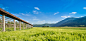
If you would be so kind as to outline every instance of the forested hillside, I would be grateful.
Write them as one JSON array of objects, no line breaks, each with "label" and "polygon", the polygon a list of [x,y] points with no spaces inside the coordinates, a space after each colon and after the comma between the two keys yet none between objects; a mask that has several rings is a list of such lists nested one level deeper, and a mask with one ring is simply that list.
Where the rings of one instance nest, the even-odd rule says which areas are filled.
[{"label": "forested hillside", "polygon": [[52,26],[54,27],[55,25],[55,27],[62,26],[66,26],[77,27],[78,25],[78,27],[82,26],[86,26],[86,16],[84,17],[79,18],[75,18],[71,17],[73,18],[68,18],[63,20],[59,22]]}]

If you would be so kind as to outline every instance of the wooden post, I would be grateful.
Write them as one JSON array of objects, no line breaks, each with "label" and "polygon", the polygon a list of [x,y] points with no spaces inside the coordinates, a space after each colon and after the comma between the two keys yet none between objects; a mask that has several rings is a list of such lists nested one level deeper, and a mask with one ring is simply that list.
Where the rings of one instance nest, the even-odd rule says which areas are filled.
[{"label": "wooden post", "polygon": [[31,24],[31,29],[33,27]]},{"label": "wooden post", "polygon": [[29,29],[29,25],[28,23],[28,27]]},{"label": "wooden post", "polygon": [[5,32],[5,15],[3,13],[2,18],[3,28],[3,32]]},{"label": "wooden post", "polygon": [[30,24],[29,27],[30,29]]},{"label": "wooden post", "polygon": [[11,28],[11,24],[10,26],[11,22],[9,21],[7,22],[10,22],[8,26],[10,27],[8,28]]},{"label": "wooden post", "polygon": [[24,28],[24,22],[23,24],[23,30]]},{"label": "wooden post", "polygon": [[33,26],[30,27],[33,28]]},{"label": "wooden post", "polygon": [[28,25],[27,23],[27,27],[28,29]]},{"label": "wooden post", "polygon": [[27,28],[27,23],[26,25],[26,30]]},{"label": "wooden post", "polygon": [[14,18],[14,31],[16,31],[16,23]]},{"label": "wooden post", "polygon": [[31,25],[29,25],[29,28],[31,28]]},{"label": "wooden post", "polygon": [[19,26],[21,31],[21,21],[19,21]]},{"label": "wooden post", "polygon": [[29,29],[29,25],[28,23],[28,27]]}]

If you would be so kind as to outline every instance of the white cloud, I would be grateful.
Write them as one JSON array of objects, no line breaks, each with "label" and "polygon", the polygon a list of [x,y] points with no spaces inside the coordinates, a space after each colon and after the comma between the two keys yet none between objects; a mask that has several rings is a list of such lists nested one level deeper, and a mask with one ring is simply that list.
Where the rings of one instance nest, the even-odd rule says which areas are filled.
[{"label": "white cloud", "polygon": [[86,9],[86,7],[83,7],[83,9]]},{"label": "white cloud", "polygon": [[31,16],[27,14],[26,14],[25,16]]},{"label": "white cloud", "polygon": [[32,11],[35,12],[37,11]]},{"label": "white cloud", "polygon": [[30,16],[30,15],[22,13],[18,13],[23,15],[26,16]]},{"label": "white cloud", "polygon": [[21,16],[19,14],[13,13],[12,14],[16,16]]},{"label": "white cloud", "polygon": [[85,16],[80,16],[83,17]]},{"label": "white cloud", "polygon": [[69,16],[60,16],[63,18],[67,18],[71,16]]},{"label": "white cloud", "polygon": [[76,14],[78,12],[71,12],[73,13],[68,13],[71,14]]},{"label": "white cloud", "polygon": [[34,9],[41,10],[37,7],[34,7]]},{"label": "white cloud", "polygon": [[39,12],[37,11],[33,11],[34,14],[39,14]]},{"label": "white cloud", "polygon": [[55,15],[59,13],[59,12],[55,13],[53,14]]},{"label": "white cloud", "polygon": [[23,13],[19,13],[19,14],[24,15]]}]

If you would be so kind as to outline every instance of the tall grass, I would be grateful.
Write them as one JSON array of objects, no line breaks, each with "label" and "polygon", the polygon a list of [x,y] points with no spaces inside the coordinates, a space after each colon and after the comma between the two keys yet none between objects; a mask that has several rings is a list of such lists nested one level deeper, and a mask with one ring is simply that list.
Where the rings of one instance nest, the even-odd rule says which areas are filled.
[{"label": "tall grass", "polygon": [[[55,28],[52,28],[52,27],[51,28],[42,28],[41,26],[40,28],[35,27],[30,29],[26,29],[26,30],[17,30],[17,31],[11,31],[9,32],[8,30],[7,32],[0,32],[0,41],[86,41],[86,30],[84,30],[83,29],[82,30],[77,28],[76,29],[71,29],[71,28],[69,29],[68,28],[56,28],[56,27]],[[77,29],[77,30],[76,30]]]}]

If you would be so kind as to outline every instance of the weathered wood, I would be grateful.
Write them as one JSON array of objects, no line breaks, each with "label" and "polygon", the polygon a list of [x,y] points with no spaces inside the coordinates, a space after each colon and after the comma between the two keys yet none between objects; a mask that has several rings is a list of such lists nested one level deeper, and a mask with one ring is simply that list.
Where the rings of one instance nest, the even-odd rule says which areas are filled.
[{"label": "weathered wood", "polygon": [[[17,26],[15,22],[15,20],[14,20],[14,24],[11,22],[9,24],[5,24],[8,22],[5,22],[5,20],[6,19],[6,20],[11,21],[7,19],[12,18],[13,19],[14,19],[18,20],[19,22],[19,27],[21,31],[21,22],[22,22],[26,23],[24,24],[23,23],[23,28],[24,30],[24,26],[26,24],[26,28],[28,28],[28,25],[33,26],[33,25],[19,18],[8,12],[7,12],[4,10],[0,8],[0,13],[2,16],[2,21],[1,19],[2,23],[2,31],[5,31],[6,26],[10,26],[8,27],[12,26],[13,28],[13,24],[14,26],[14,30],[16,30],[16,26]],[[6,17],[4,16],[8,17],[9,17],[9,18],[5,18]],[[1,17],[1,16],[0,15],[0,17]],[[11,25],[11,23],[12,23],[12,24]],[[0,25],[1,25],[1,24],[0,23]]]},{"label": "weathered wood", "polygon": [[33,26],[30,27],[33,28]]},{"label": "weathered wood", "polygon": [[19,21],[19,27],[21,31],[21,21]]},{"label": "weathered wood", "polygon": [[26,25],[26,30],[27,28],[27,23]]},{"label": "weathered wood", "polygon": [[[1,15],[4,14],[5,16],[12,18],[12,19],[15,19],[28,24],[30,24],[30,23],[27,22],[15,16],[14,15],[8,12],[7,12],[6,11],[0,8],[0,13]],[[33,25],[31,24],[31,25]]]},{"label": "weathered wood", "polygon": [[27,23],[27,27],[28,29],[28,25]]},{"label": "weathered wood", "polygon": [[16,23],[14,18],[14,31],[16,31]]},{"label": "weathered wood", "polygon": [[24,28],[24,22],[23,24],[23,30]]},{"label": "weathered wood", "polygon": [[2,31],[5,32],[5,15],[3,13],[2,17],[3,29]]},{"label": "weathered wood", "polygon": [[30,25],[28,24],[29,29],[30,27]]}]

